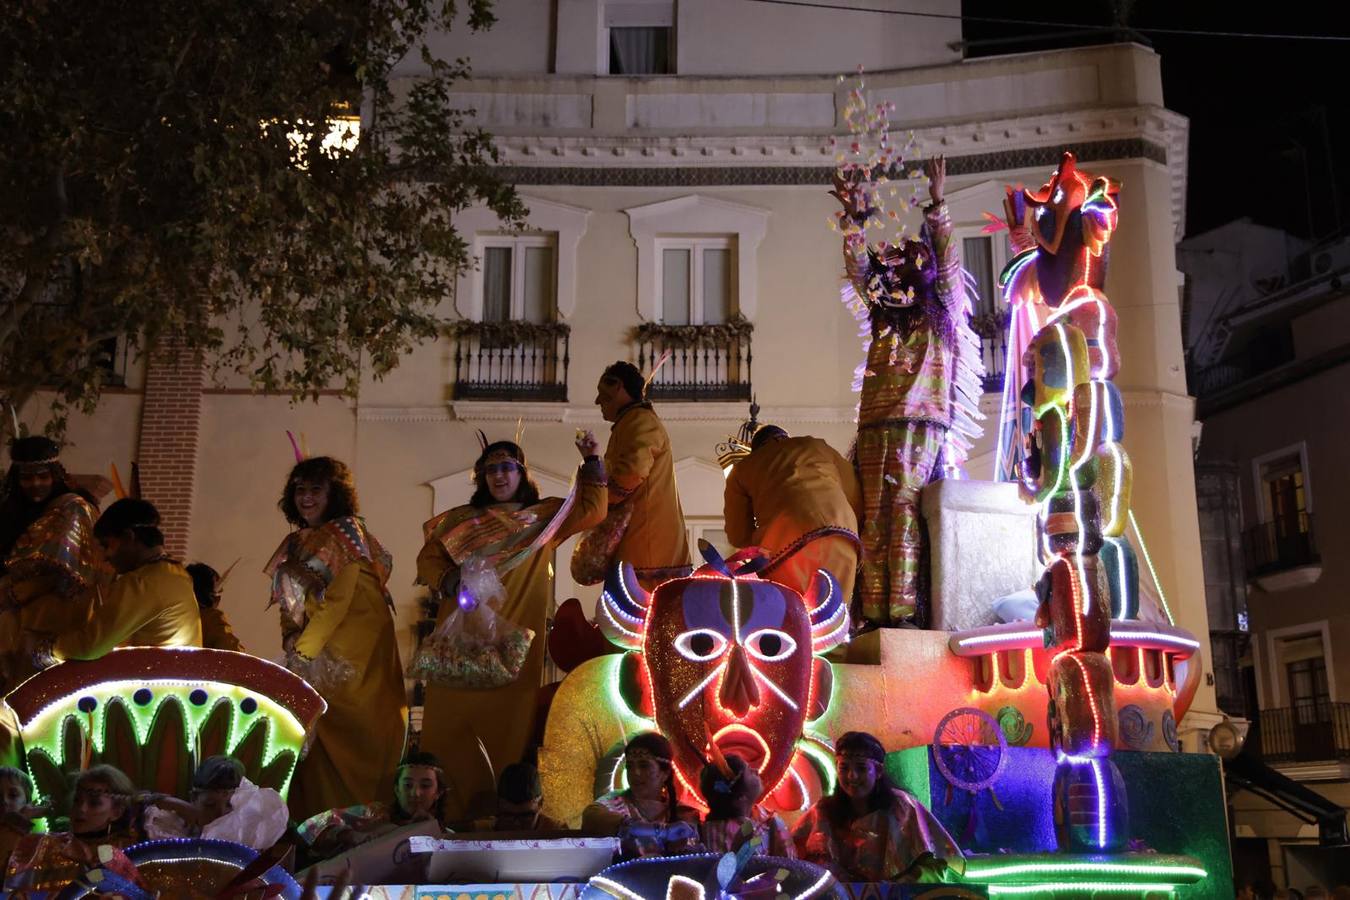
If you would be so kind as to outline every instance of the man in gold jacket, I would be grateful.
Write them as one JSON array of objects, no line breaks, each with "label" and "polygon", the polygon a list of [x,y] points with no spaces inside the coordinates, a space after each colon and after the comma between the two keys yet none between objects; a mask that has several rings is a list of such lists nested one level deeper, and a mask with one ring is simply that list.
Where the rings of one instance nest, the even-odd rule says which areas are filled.
[{"label": "man in gold jacket", "polygon": [[58,659],[96,659],[121,646],[200,647],[202,643],[201,621],[190,577],[179,563],[164,556],[164,537],[159,528],[160,516],[154,505],[145,500],[128,498],[114,502],[95,523],[94,534],[118,575],[105,595],[97,596],[85,621],[75,622],[55,638],[51,653]]},{"label": "man in gold jacket", "polygon": [[823,440],[811,436],[791,437],[779,426],[763,425],[754,433],[750,454],[736,463],[727,477],[724,494],[725,527],[729,542],[736,547],[761,546],[771,559],[760,575],[804,593],[817,569],[829,571],[840,584],[846,604],[852,593],[858,559],[858,522],[862,504],[859,482],[851,464]]},{"label": "man in gold jacket", "polygon": [[644,401],[645,381],[634,364],[619,361],[606,368],[598,384],[596,402],[605,421],[612,423],[611,435],[605,451],[604,464],[608,477],[609,515],[622,514],[624,507],[631,509],[626,527],[611,560],[632,563],[642,587],[650,589],[666,580],[687,573],[690,562],[685,523],[675,481],[670,438],[650,403]]}]

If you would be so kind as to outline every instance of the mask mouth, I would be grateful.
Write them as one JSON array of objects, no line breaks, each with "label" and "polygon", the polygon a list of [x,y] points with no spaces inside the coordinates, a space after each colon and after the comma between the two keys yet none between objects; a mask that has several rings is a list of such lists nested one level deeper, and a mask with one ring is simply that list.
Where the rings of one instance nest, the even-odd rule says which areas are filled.
[{"label": "mask mouth", "polygon": [[735,754],[743,759],[757,772],[763,772],[769,761],[770,754],[767,742],[757,731],[744,725],[732,724],[722,728],[714,735],[713,740],[723,755]]}]

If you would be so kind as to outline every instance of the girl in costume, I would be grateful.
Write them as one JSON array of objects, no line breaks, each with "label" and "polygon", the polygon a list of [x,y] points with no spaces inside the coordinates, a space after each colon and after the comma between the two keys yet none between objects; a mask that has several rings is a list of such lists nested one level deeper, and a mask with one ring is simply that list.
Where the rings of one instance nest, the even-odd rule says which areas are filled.
[{"label": "girl in costume", "polygon": [[5,891],[57,891],[90,868],[103,864],[117,871],[134,871],[124,856],[119,864],[120,851],[138,840],[132,829],[131,815],[134,786],[126,775],[112,766],[96,765],[78,774],[73,780],[68,832],[28,835],[20,839],[6,866]]},{"label": "girl in costume", "polygon": [[144,829],[149,839],[196,837],[224,840],[245,845],[261,851],[271,847],[282,837],[288,823],[288,812],[285,802],[274,789],[257,787],[244,776],[244,766],[237,760],[224,756],[212,756],[203,761],[193,774],[189,801],[166,795],[151,795],[144,810]]},{"label": "girl in costume", "polygon": [[582,829],[587,832],[618,835],[621,839],[620,850],[624,858],[664,855],[689,851],[697,845],[699,821],[698,811],[679,802],[672,758],[673,750],[669,740],[655,732],[643,732],[629,740],[624,749],[624,765],[629,787],[621,791],[610,791],[585,808],[582,815]]},{"label": "girl in costume", "polygon": [[475,491],[469,502],[435,517],[424,525],[425,544],[417,559],[418,582],[429,586],[438,602],[437,627],[472,594],[475,602],[489,600],[480,594],[496,593],[495,615],[522,637],[517,648],[518,675],[508,683],[486,688],[462,689],[435,683],[449,681],[450,673],[465,674],[464,662],[451,649],[420,655],[413,668],[428,682],[420,747],[437,755],[455,777],[448,803],[453,822],[491,816],[495,807],[495,773],[525,757],[535,730],[536,694],[542,683],[546,624],[553,602],[552,563],[557,544],[604,519],[607,500],[605,471],[593,433],[580,432],[575,443],[583,461],[570,497],[540,499],[520,445],[511,441],[486,442],[474,466]]},{"label": "girl in costume", "polygon": [[885,750],[875,736],[862,732],[847,732],[836,741],[837,786],[834,792],[818,801],[798,823],[793,833],[799,858],[827,868],[843,882],[940,882],[947,867],[964,872],[963,853],[935,817],[917,800],[894,784],[884,769]]},{"label": "girl in costume", "polygon": [[0,861],[7,861],[18,841],[33,831],[33,820],[43,812],[32,806],[33,784],[27,773],[20,769],[10,766],[0,766]]},{"label": "girl in costume", "polygon": [[296,819],[389,793],[406,737],[407,703],[393,617],[393,604],[386,588],[393,560],[359,518],[357,496],[349,467],[327,456],[300,460],[292,469],[278,505],[287,521],[298,529],[287,536],[264,570],[273,577],[271,602],[279,605],[287,667],[306,679],[322,696],[328,705],[311,734],[307,755],[298,763],[289,792],[289,807]]},{"label": "girl in costume", "polygon": [[700,777],[700,791],[708,808],[708,814],[701,827],[702,844],[709,853],[737,852],[747,841],[758,838],[759,846],[755,853],[777,857],[796,858],[795,848],[786,823],[776,814],[766,812],[755,805],[762,792],[762,784],[758,774],[742,757],[734,754],[722,755],[716,744],[709,742],[715,758],[704,767]]},{"label": "girl in costume", "polygon": [[444,801],[447,790],[443,770],[438,759],[430,753],[416,752],[409,755],[398,767],[392,803],[379,801],[326,811],[308,819],[299,826],[299,832],[315,858],[328,858],[408,824],[433,819],[444,828],[445,822]]}]

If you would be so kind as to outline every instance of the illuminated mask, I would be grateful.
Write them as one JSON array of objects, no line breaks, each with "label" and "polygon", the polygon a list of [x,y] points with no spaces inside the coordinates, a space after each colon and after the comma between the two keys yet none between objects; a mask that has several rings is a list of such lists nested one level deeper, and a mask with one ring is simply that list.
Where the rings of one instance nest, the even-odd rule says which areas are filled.
[{"label": "illuminated mask", "polygon": [[708,734],[723,754],[738,754],[758,771],[767,795],[787,776],[807,721],[818,716],[828,698],[828,665],[815,657],[847,639],[848,617],[836,580],[823,570],[816,575],[805,598],[790,588],[750,575],[735,575],[714,565],[704,566],[691,577],[666,581],[648,595],[639,588],[630,565],[622,564],[608,580],[602,599],[601,627],[613,642],[641,652],[656,726],[672,742],[675,768],[686,785],[696,784],[709,755]]}]

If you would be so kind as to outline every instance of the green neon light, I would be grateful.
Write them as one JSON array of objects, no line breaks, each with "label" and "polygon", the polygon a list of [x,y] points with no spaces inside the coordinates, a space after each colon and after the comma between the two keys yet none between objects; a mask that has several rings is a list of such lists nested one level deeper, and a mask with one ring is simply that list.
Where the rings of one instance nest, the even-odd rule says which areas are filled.
[{"label": "green neon light", "polygon": [[1170,624],[1175,626],[1176,622],[1166,598],[1165,593],[1144,540],[1143,534],[1138,525],[1132,509],[1129,514],[1129,521],[1134,530],[1139,542],[1143,555],[1164,610]]},{"label": "green neon light", "polygon": [[[116,700],[127,712],[138,746],[144,747],[156,718],[167,702],[176,702],[182,711],[187,740],[193,740],[221,701],[229,703],[230,711],[225,747],[227,753],[233,753],[261,719],[265,731],[261,765],[268,766],[283,752],[289,750],[297,756],[304,739],[304,729],[292,713],[271,698],[237,685],[219,682],[190,682],[154,679],[145,681],[110,681],[90,685],[66,696],[44,708],[21,730],[27,751],[40,750],[54,761],[66,764],[63,734],[68,719],[73,719],[97,753],[102,754],[106,740],[106,716],[110,702]],[[137,690],[150,689],[154,696],[152,702],[141,707],[132,698]],[[92,714],[78,710],[79,699],[92,696],[98,703]],[[199,707],[190,701],[189,694],[199,689],[208,693],[209,701]],[[258,705],[254,713],[244,715],[238,704],[249,697]],[[293,767],[278,791],[284,796],[293,773]]]},{"label": "green neon light", "polygon": [[1131,875],[1154,877],[1180,877],[1198,880],[1207,877],[1207,870],[1202,867],[1192,865],[1107,862],[1041,862],[994,864],[984,867],[977,863],[968,863],[965,874],[968,879],[977,880],[1012,878],[1025,875],[1040,876],[1061,876],[1074,874]]},{"label": "green neon light", "polygon": [[809,736],[796,742],[796,749],[810,757],[815,761],[819,770],[825,774],[825,782],[823,790],[826,795],[833,793],[835,788],[836,768],[835,759],[825,746],[818,744]]},{"label": "green neon light", "polygon": [[1175,897],[1175,886],[1167,883],[1146,883],[1126,884],[1099,882],[1048,882],[1040,884],[1010,885],[989,885],[989,896],[1007,896],[1052,895],[1056,892],[1073,892],[1096,895],[1161,896],[1170,898]]}]

